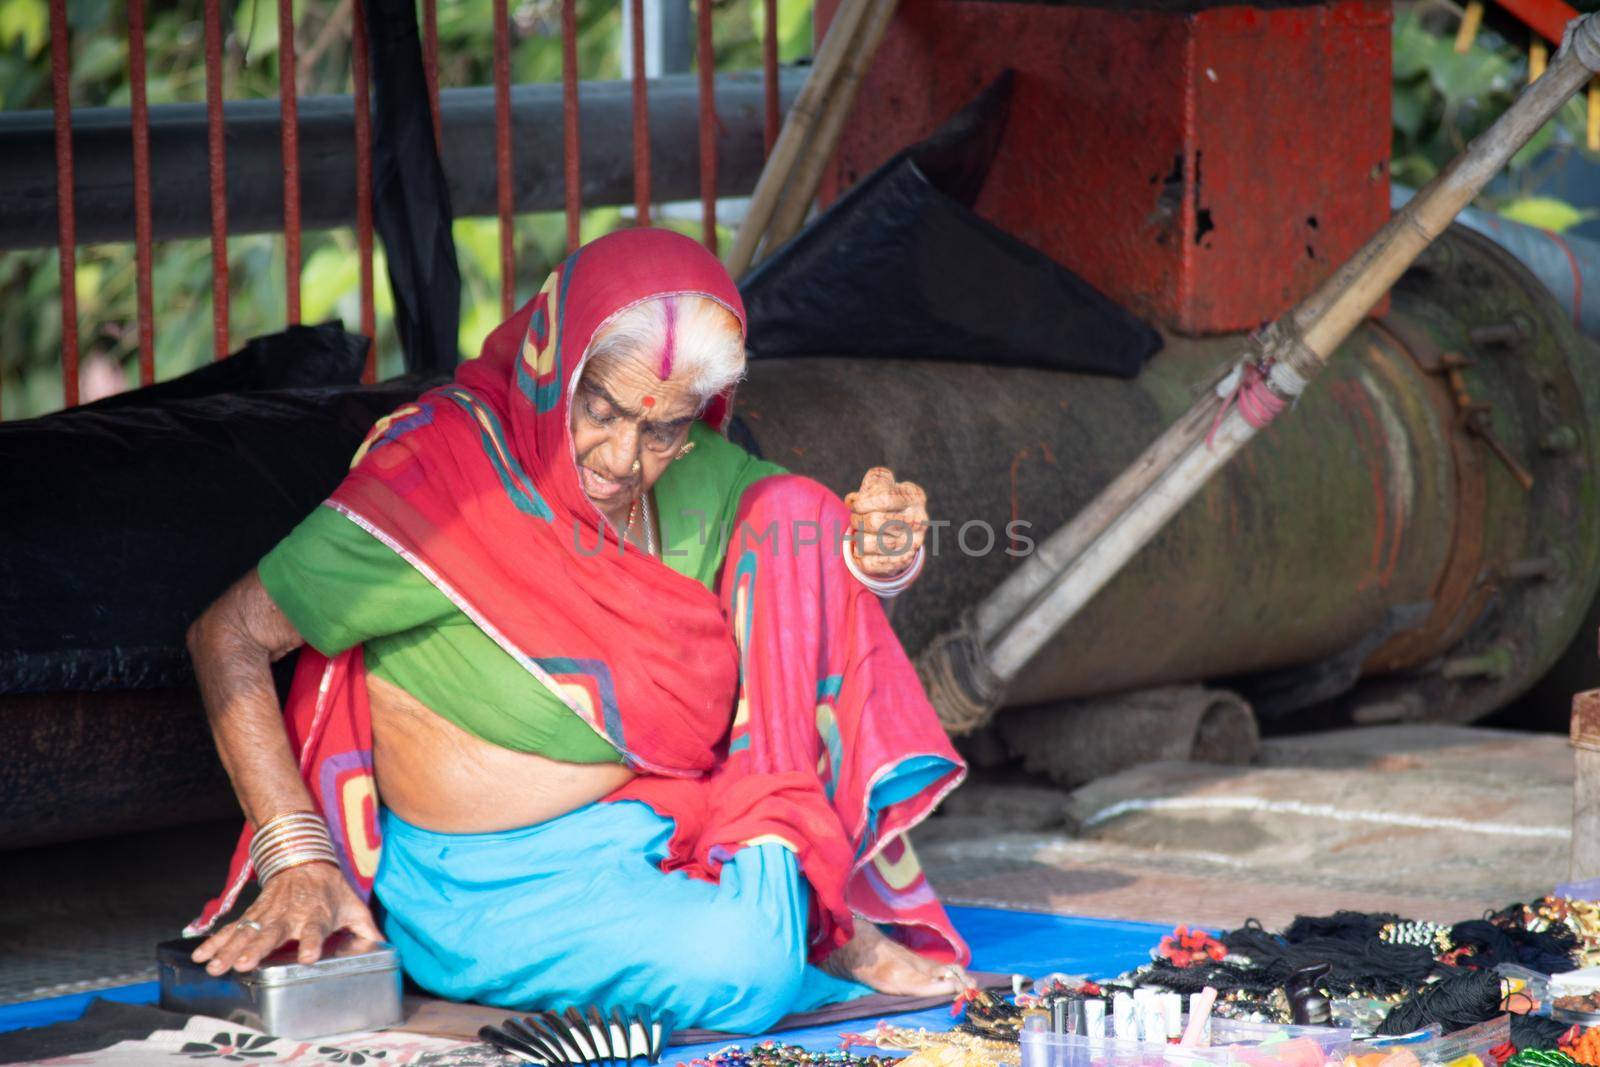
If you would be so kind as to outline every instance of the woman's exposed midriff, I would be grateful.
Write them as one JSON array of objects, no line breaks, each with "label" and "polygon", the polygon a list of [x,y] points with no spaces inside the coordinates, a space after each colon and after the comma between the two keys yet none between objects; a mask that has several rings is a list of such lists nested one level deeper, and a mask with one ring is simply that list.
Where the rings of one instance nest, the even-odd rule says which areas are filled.
[{"label": "woman's exposed midriff", "polygon": [[430,710],[410,694],[385,680],[368,675],[374,739],[373,756],[380,801],[406,822],[432,831],[448,833],[490,833],[547,822],[609,795],[633,778],[633,773],[619,764],[578,764],[553,760],[534,753],[513,751],[476,737]]}]

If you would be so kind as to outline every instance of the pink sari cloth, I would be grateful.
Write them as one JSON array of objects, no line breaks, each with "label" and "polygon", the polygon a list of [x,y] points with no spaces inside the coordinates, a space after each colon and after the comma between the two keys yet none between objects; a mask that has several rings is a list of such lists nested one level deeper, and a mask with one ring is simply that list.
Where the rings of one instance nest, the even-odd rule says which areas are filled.
[{"label": "pink sari cloth", "polygon": [[[539,682],[614,746],[639,777],[610,798],[641,800],[677,824],[666,868],[715,881],[726,858],[743,845],[775,841],[793,850],[813,890],[812,956],[820,959],[850,937],[854,914],[889,926],[908,945],[937,958],[965,962],[968,954],[917,865],[902,833],[923,818],[964,773],[878,603],[845,569],[838,541],[849,520],[836,495],[794,475],[760,479],[746,488],[715,592],[630,545],[594,553],[597,538],[616,538],[580,489],[572,450],[568,408],[592,338],[611,317],[645,299],[686,293],[710,297],[744,320],[739,295],[719,263],[693,240],[663,230],[632,230],[603,237],[568,257],[533,300],[489,337],[480,358],[463,365],[455,380],[378,422],[329,503],[407,559]],[[364,667],[359,646],[329,659],[303,648],[286,710],[288,735],[315,803],[330,824],[345,873],[365,900],[382,854]],[[235,852],[228,885],[186,932],[203,933],[231,908],[250,876],[248,825]],[[721,431],[731,408],[731,393],[715,400],[705,418]]]},{"label": "pink sari cloth", "polygon": [[614,797],[642,800],[677,823],[669,869],[680,868],[710,879],[736,848],[762,841],[778,841],[795,852],[814,891],[811,956],[820,959],[851,936],[853,915],[887,926],[895,937],[923,954],[949,962],[968,962],[969,955],[924,875],[903,833],[922,820],[965,773],[876,597],[851,575],[843,562],[841,541],[850,531],[849,513],[838,496],[807,477],[780,475],[759,480],[744,492],[718,584],[719,596],[740,653],[740,689],[723,760],[706,779],[639,778]]}]

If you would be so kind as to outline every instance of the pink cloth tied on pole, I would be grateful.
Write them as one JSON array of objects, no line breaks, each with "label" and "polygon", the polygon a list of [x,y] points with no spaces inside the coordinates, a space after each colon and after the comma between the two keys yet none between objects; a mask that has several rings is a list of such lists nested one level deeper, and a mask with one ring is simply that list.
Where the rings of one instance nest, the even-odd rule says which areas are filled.
[{"label": "pink cloth tied on pole", "polygon": [[[1231,407],[1236,404],[1247,423],[1256,430],[1262,430],[1287,408],[1289,401],[1272,390],[1265,375],[1258,364],[1250,362],[1240,364],[1218,388],[1223,400],[1206,439],[1207,446],[1211,447],[1218,429]],[[1224,389],[1230,379],[1237,377],[1237,382],[1228,391]]]}]

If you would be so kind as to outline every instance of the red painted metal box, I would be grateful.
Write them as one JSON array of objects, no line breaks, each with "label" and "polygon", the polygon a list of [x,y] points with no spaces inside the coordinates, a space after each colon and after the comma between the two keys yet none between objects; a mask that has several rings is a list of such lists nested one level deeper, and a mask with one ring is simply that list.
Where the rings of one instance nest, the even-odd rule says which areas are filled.
[{"label": "red painted metal box", "polygon": [[[1354,251],[1387,218],[1390,132],[1390,4],[1385,0],[1222,6],[1203,0],[1145,0],[1118,4],[903,0],[861,89],[823,193],[824,203],[900,149],[928,134],[1008,66],[1018,74],[1009,126],[977,208],[981,215],[1066,265],[1136,312],[1184,333],[1212,333],[1253,328],[1287,309]],[[819,34],[839,0],[817,0]]]}]

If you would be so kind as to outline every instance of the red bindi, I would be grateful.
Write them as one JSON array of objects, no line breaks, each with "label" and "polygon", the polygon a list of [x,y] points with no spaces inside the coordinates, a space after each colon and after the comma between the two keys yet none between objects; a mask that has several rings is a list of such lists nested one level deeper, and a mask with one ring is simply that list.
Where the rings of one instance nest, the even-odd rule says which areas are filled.
[{"label": "red bindi", "polygon": [[654,397],[650,395],[645,395],[642,400],[642,404],[645,409],[653,408],[656,401]]}]

